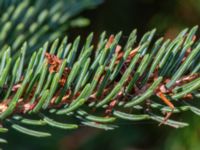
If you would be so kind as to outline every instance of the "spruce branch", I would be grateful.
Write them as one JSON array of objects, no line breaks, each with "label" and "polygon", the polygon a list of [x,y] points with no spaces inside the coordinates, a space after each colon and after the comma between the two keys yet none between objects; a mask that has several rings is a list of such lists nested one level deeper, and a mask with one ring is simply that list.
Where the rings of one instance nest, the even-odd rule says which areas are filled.
[{"label": "spruce branch", "polygon": [[[139,40],[137,38],[136,29],[131,33],[127,41],[124,45],[120,44],[121,32],[115,35],[107,36],[105,32],[100,35],[98,45],[92,45],[93,33],[89,34],[83,45],[79,44],[81,39],[79,35],[72,43],[67,43],[67,36],[61,41],[57,38],[50,47],[48,42],[32,54],[28,60],[24,61],[24,59],[28,54],[28,49],[25,43],[21,48],[20,53],[17,57],[12,57],[10,48],[0,54],[1,61],[0,76],[1,97],[0,110],[0,115],[2,127],[0,131],[5,132],[12,128],[23,133],[38,137],[44,137],[52,135],[47,132],[33,130],[26,127],[28,125],[37,125],[42,126],[47,125],[63,129],[74,129],[78,128],[80,124],[97,128],[108,130],[116,128],[117,121],[129,120],[130,121],[153,120],[177,128],[184,127],[188,125],[187,123],[172,120],[174,115],[189,110],[198,115],[200,114],[198,102],[200,89],[200,43],[196,39],[197,25],[189,31],[185,29],[173,40],[161,38],[154,40],[155,29],[148,32]],[[66,115],[70,118],[79,118],[74,121],[66,123],[59,122],[48,117],[49,113],[55,116]],[[31,119],[36,115],[38,119]]]}]

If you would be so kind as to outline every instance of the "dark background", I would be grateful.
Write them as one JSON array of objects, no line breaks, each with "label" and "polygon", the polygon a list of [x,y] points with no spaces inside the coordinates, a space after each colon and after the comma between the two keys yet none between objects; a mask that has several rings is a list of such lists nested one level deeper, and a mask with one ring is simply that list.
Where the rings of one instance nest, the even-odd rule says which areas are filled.
[{"label": "dark background", "polygon": [[165,35],[170,38],[172,38],[181,30],[186,27],[191,27],[197,24],[198,25],[200,21],[200,0],[105,0],[104,3],[93,10],[88,10],[82,13],[81,15],[90,19],[91,23],[89,27],[83,29],[77,30],[73,30],[73,34],[74,36],[74,31],[79,33],[80,31],[83,35],[87,35],[90,32],[94,31],[98,36],[102,31],[106,30],[108,34],[115,33],[120,32],[118,31],[123,31],[124,35],[128,35],[134,28],[138,29],[138,34],[141,36],[148,30],[155,28],[157,29],[157,36],[159,37]]}]

